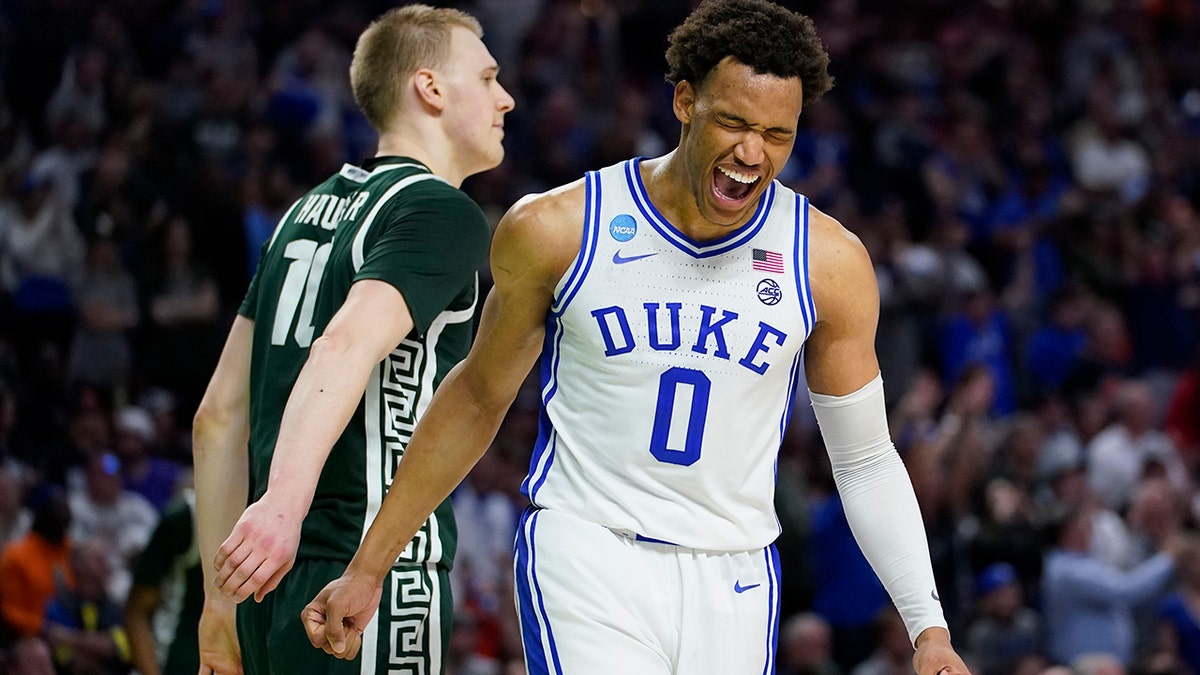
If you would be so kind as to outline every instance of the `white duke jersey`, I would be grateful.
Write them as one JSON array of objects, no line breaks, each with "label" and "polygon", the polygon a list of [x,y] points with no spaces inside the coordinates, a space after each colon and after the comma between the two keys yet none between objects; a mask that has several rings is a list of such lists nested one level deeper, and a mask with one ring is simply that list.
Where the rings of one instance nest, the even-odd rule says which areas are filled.
[{"label": "white duke jersey", "polygon": [[765,547],[780,534],[773,504],[777,456],[798,382],[801,349],[816,320],[808,276],[808,200],[776,182],[768,186],[750,222],[715,241],[695,242],[673,226],[649,202],[636,159],[586,174],[585,226],[580,253],[557,286],[548,317],[541,366],[541,418],[530,470],[522,488],[536,507],[560,510],[635,538],[709,550],[745,550]]}]

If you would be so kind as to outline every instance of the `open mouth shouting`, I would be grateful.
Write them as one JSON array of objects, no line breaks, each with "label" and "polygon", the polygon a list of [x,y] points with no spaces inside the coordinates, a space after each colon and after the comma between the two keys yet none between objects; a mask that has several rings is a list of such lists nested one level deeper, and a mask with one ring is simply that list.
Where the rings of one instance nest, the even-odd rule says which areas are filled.
[{"label": "open mouth shouting", "polygon": [[719,202],[728,207],[740,207],[749,198],[755,187],[761,181],[761,176],[749,173],[744,173],[735,169],[723,166],[717,166],[712,173],[712,180],[713,192]]}]

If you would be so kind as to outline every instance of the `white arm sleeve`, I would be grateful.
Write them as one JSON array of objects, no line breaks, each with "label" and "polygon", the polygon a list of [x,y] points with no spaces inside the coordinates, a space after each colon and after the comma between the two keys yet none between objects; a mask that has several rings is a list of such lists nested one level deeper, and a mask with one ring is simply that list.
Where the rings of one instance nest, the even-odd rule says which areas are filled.
[{"label": "white arm sleeve", "polygon": [[887,421],[881,375],[847,396],[832,396],[809,392],[814,410],[831,463],[834,477],[850,527],[863,553],[882,582],[903,619],[911,642],[927,627],[947,627],[937,595],[924,527],[911,481],[890,437]]}]

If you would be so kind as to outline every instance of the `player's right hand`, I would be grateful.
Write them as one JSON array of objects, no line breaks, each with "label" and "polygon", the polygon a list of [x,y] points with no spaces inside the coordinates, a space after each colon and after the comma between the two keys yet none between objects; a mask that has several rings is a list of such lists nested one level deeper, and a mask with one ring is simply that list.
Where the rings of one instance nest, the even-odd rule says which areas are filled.
[{"label": "player's right hand", "polygon": [[256,601],[261,602],[267,593],[275,589],[294,563],[299,541],[300,529],[303,513],[298,517],[276,505],[265,496],[245,510],[228,537],[218,550],[213,563],[217,570],[216,585],[219,590],[233,597],[236,602],[241,602],[253,594]]},{"label": "player's right hand", "polygon": [[200,664],[199,675],[242,675],[241,653],[236,631],[236,604],[226,598],[211,598],[206,594],[204,606],[200,617],[198,631]]},{"label": "player's right hand", "polygon": [[379,581],[347,573],[329,583],[305,608],[301,614],[302,623],[312,645],[340,659],[354,659],[361,645],[362,634],[379,604],[383,588]]}]

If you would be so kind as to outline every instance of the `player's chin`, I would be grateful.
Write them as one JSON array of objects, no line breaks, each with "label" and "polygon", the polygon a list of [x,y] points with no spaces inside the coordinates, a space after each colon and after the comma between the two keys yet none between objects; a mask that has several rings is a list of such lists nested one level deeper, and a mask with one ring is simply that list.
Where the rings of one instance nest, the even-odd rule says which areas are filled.
[{"label": "player's chin", "polygon": [[498,146],[498,148],[489,154],[486,161],[486,165],[484,170],[489,170],[497,167],[504,161],[505,153],[503,146]]}]

